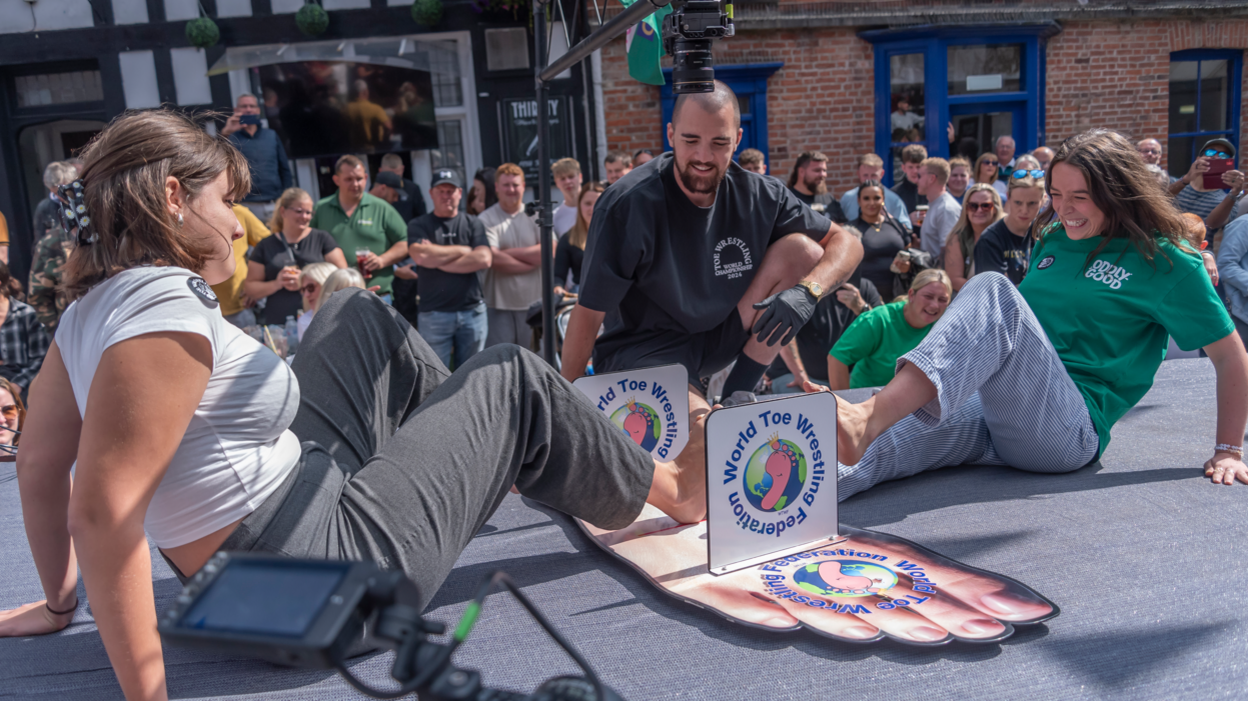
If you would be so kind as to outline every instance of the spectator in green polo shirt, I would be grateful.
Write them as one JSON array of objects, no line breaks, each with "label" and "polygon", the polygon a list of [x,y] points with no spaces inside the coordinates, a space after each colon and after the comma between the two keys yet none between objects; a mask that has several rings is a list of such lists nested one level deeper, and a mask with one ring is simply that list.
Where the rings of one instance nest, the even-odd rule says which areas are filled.
[{"label": "spectator in green polo shirt", "polygon": [[330,233],[342,249],[349,262],[359,260],[359,252],[367,251],[358,264],[369,277],[367,285],[379,287],[378,292],[389,304],[394,276],[393,265],[407,257],[407,227],[402,217],[390,204],[379,198],[365,192],[367,178],[364,165],[356,156],[344,155],[336,161],[333,181],[339,187],[338,192],[317,202],[310,226]]}]

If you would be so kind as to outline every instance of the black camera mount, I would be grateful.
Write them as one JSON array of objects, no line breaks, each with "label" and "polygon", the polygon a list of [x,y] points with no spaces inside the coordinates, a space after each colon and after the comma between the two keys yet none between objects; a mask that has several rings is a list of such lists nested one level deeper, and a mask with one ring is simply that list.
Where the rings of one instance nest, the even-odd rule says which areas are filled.
[{"label": "black camera mount", "polygon": [[[446,643],[429,639],[446,631],[444,624],[427,621],[419,614],[416,587],[400,572],[382,572],[374,563],[288,559],[258,555],[218,553],[188,582],[174,604],[162,615],[158,629],[167,642],[237,654],[241,653],[287,665],[334,669],[358,691],[378,699],[396,699],[415,693],[424,701],[622,701],[618,695],[600,682],[590,665],[506,576],[498,571],[483,583]],[[455,667],[450,658],[471,632],[487,595],[499,586],[506,588],[584,671],[585,677],[566,676],[549,679],[531,695],[485,688],[478,672]],[[376,688],[356,677],[344,661],[351,651],[369,647],[395,650],[391,675],[400,685],[390,690]]]}]

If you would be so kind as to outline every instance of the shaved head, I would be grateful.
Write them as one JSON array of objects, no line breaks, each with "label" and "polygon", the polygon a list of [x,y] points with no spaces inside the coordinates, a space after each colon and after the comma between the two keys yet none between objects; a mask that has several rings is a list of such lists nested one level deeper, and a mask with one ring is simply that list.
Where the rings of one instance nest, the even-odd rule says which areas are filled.
[{"label": "shaved head", "polygon": [[715,114],[723,110],[725,106],[730,105],[733,111],[735,128],[740,128],[740,108],[737,98],[731,89],[722,81],[714,80],[714,91],[707,93],[687,93],[678,95],[673,109],[672,122],[676,123],[679,119],[682,109],[687,103],[692,102],[708,113]]}]

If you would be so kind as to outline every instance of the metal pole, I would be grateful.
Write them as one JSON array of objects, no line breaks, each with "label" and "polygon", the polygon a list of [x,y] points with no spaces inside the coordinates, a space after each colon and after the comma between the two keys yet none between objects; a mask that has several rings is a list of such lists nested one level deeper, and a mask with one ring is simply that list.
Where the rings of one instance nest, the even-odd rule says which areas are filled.
[{"label": "metal pole", "polygon": [[540,77],[546,66],[547,54],[546,0],[535,0],[534,13],[535,77],[538,129],[538,210],[541,253],[541,275],[543,318],[543,357],[552,367],[556,367],[556,344],[553,287],[553,225],[550,201],[551,176],[548,152],[549,120],[546,82]]},{"label": "metal pole", "polygon": [[[625,10],[604,24],[595,32],[580,42],[548,67],[538,67],[538,83],[551,81],[558,75],[622,34],[631,26],[643,20],[658,9],[668,6],[674,0],[637,0]],[[540,0],[535,0],[540,5]]]}]

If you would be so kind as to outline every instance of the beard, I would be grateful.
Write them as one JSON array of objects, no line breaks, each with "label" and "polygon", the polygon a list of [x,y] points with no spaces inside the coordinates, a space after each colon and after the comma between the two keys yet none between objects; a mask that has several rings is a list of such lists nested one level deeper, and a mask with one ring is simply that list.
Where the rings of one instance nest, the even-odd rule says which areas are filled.
[{"label": "beard", "polygon": [[827,193],[825,178],[816,177],[803,180],[803,186],[814,195],[819,195]]},{"label": "beard", "polygon": [[[712,163],[689,161],[682,166],[678,161],[676,165],[676,171],[682,185],[690,192],[698,194],[712,194],[716,192],[725,175],[725,171],[720,169]],[[699,173],[693,169],[694,165],[711,167],[712,171],[706,174]]]}]

